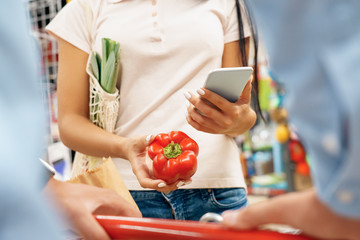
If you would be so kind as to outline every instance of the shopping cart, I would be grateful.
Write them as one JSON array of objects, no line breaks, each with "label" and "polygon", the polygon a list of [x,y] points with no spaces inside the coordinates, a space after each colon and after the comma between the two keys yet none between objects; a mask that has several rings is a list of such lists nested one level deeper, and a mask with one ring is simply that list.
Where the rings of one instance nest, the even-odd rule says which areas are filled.
[{"label": "shopping cart", "polygon": [[299,231],[295,231],[286,233],[272,230],[262,230],[240,231],[236,231],[224,228],[221,224],[217,223],[209,222],[185,221],[147,218],[135,218],[97,215],[95,218],[100,224],[105,229],[112,239],[117,240],[201,240],[310,240],[315,240],[304,235]]}]

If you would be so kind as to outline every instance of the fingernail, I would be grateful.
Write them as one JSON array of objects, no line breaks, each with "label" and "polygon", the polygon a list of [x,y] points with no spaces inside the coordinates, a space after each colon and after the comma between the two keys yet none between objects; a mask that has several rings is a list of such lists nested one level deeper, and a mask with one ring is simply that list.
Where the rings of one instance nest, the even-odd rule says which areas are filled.
[{"label": "fingernail", "polygon": [[205,93],[203,89],[198,89],[197,92],[199,95],[204,95]]},{"label": "fingernail", "polygon": [[183,181],[179,181],[177,184],[177,186],[178,188],[184,185],[185,185]]},{"label": "fingernail", "polygon": [[188,101],[185,102],[185,103],[188,108],[190,106],[190,102]]},{"label": "fingernail", "polygon": [[186,110],[185,115],[187,118],[188,116],[188,112]]},{"label": "fingernail", "polygon": [[164,183],[159,183],[158,186],[160,188],[162,188],[166,186],[166,184]]},{"label": "fingernail", "polygon": [[188,180],[190,181],[186,181],[184,184],[184,185],[188,185],[192,183],[192,180]]},{"label": "fingernail", "polygon": [[187,97],[185,98],[189,100],[191,98],[191,94],[188,92],[184,92],[184,96]]}]

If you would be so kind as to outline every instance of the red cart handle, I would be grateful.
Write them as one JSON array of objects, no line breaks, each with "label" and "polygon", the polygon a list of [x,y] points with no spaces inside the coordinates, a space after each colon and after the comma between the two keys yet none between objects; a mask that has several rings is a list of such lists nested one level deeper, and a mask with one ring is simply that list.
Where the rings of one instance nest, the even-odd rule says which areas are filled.
[{"label": "red cart handle", "polygon": [[257,240],[309,240],[313,239],[301,234],[295,234],[283,233],[267,230],[236,231],[227,229],[217,223],[205,223],[194,221],[185,221],[148,218],[136,218],[112,216],[95,215],[95,218],[106,231],[112,239],[119,240],[197,240]]}]

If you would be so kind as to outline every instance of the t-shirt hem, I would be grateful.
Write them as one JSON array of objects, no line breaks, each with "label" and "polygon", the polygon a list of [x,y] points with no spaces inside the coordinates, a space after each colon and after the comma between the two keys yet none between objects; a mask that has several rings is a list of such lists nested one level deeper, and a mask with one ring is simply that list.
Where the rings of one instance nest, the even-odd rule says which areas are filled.
[{"label": "t-shirt hem", "polygon": [[[243,188],[247,189],[247,187],[244,180],[240,179],[229,178],[227,179],[221,179],[215,178],[217,179],[210,179],[212,180],[206,179],[201,180],[197,179],[195,180],[190,184],[185,186],[183,186],[179,189],[199,189],[226,188]],[[125,181],[125,183],[129,190],[141,190],[139,191],[152,190],[143,188],[139,185],[138,181],[134,180],[136,181]]]},{"label": "t-shirt hem", "polygon": [[[224,42],[225,44],[228,43],[236,41],[239,41],[239,35],[238,33],[234,33],[236,34],[228,35],[224,38]],[[245,34],[244,38],[245,36],[245,38],[250,37],[252,36],[249,34]]]},{"label": "t-shirt hem", "polygon": [[225,44],[228,43],[236,41],[239,41],[239,36],[237,32],[236,34],[228,35],[225,37],[224,38],[224,42]]}]

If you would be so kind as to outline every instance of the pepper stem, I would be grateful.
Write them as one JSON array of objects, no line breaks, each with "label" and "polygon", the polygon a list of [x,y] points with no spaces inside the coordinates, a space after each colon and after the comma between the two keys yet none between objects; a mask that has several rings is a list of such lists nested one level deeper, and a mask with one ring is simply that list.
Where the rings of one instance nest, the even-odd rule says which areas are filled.
[{"label": "pepper stem", "polygon": [[167,145],[163,150],[164,155],[167,159],[174,158],[175,158],[181,154],[182,152],[180,145],[178,143],[174,143],[173,141]]}]

